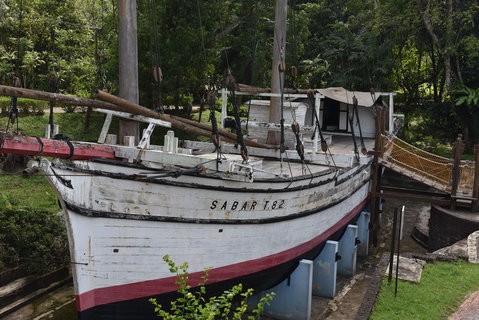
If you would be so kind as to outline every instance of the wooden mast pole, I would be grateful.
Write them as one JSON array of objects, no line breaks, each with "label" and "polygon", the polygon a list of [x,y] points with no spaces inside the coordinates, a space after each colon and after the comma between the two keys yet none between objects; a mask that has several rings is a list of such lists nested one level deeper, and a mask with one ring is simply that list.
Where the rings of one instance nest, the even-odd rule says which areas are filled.
[{"label": "wooden mast pole", "polygon": [[[136,0],[118,0],[119,44],[119,96],[124,99],[137,104],[139,103],[138,70],[137,30],[137,17]],[[120,141],[124,141],[123,136],[134,136],[137,143],[139,139],[139,123],[135,121],[120,119],[119,128]]]},{"label": "wooden mast pole", "polygon": [[[281,93],[281,85],[282,83],[284,88],[284,72],[280,72],[280,65],[285,63],[286,33],[287,4],[287,0],[276,0],[275,11],[275,19],[274,36],[273,51],[272,74],[272,81],[271,88],[272,93]],[[281,99],[278,97],[271,97],[270,101],[269,118],[269,123],[279,123],[281,119]],[[277,145],[280,144],[280,136],[278,132],[268,132],[267,144]]]},{"label": "wooden mast pole", "polygon": [[382,136],[384,124],[384,111],[382,107],[380,107],[376,115],[375,120],[375,129],[376,131],[375,138],[374,157],[372,165],[372,178],[370,194],[371,228],[370,232],[371,234],[371,244],[376,247],[378,245],[379,235],[378,237],[379,227],[379,199],[378,195],[380,180],[381,171],[379,163],[379,158],[382,154],[383,150],[382,141]]},{"label": "wooden mast pole", "polygon": [[464,147],[462,143],[462,134],[458,134],[458,136],[454,145],[453,151],[454,155],[454,159],[452,171],[451,176],[451,204],[450,208],[455,211],[456,203],[457,193],[459,185],[460,175],[460,171],[461,157]]}]

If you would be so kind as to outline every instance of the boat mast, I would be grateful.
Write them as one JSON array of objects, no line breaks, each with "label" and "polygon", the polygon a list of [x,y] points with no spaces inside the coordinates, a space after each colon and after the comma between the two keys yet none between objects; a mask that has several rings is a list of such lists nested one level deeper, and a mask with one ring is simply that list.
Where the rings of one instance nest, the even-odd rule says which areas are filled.
[{"label": "boat mast", "polygon": [[[137,13],[136,0],[118,0],[119,38],[119,96],[124,99],[137,104],[139,103],[138,70],[137,30]],[[119,126],[120,143],[122,144],[125,136],[135,136],[136,144],[139,139],[139,124],[135,121],[120,119]]]},{"label": "boat mast", "polygon": [[[275,21],[274,34],[273,53],[271,93],[281,93],[281,85],[282,83],[284,88],[284,72],[280,72],[279,66],[285,63],[286,33],[287,4],[287,0],[276,0],[275,11]],[[269,118],[269,123],[279,123],[281,119],[281,102],[279,97],[271,97],[270,101]],[[276,145],[280,144],[280,134],[277,132],[268,132],[267,144],[271,144]]]}]

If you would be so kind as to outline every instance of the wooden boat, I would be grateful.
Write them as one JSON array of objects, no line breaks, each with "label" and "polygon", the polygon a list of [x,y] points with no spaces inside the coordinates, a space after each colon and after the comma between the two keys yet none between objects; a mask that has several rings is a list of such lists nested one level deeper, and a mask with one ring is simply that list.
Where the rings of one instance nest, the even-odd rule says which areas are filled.
[{"label": "wooden boat", "polygon": [[[282,157],[279,150],[248,148],[250,156],[247,162],[241,157],[239,147],[223,142],[221,155],[214,151],[213,143],[185,141],[182,148],[170,145],[145,147],[59,141],[4,135],[0,135],[0,152],[58,157],[53,161],[41,157],[35,162],[46,173],[60,200],[65,216],[69,239],[77,306],[81,319],[118,318],[132,319],[153,317],[153,309],[147,299],[154,297],[165,304],[176,294],[175,278],[161,258],[168,253],[175,262],[189,262],[191,284],[198,283],[204,269],[210,267],[207,289],[212,295],[236,283],[259,290],[271,287],[288,276],[300,259],[316,257],[326,240],[338,238],[346,225],[352,222],[367,205],[371,174],[371,156],[355,153],[348,114],[353,110],[347,99],[369,95],[369,101],[358,106],[364,133],[363,142],[368,151],[374,147],[374,102],[368,93],[354,93],[338,88],[318,90],[317,96],[322,100],[320,111],[322,124],[335,130],[322,133],[329,138],[328,152],[321,151],[313,141],[306,148],[303,162],[295,150],[286,150]],[[335,112],[336,125],[327,122],[332,116],[327,112]],[[333,107],[326,105],[332,101],[332,91],[336,95]],[[261,121],[248,124],[261,129]],[[94,152],[88,156],[79,154],[85,150]],[[308,126],[308,117],[304,117],[302,125]],[[63,162],[57,158],[73,158]],[[337,116],[343,109],[345,116]]]}]

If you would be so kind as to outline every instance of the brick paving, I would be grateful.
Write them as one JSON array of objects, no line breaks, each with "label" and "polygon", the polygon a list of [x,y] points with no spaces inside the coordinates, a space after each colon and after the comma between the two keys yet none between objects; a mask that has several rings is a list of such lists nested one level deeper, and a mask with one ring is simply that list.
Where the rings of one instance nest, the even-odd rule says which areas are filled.
[{"label": "brick paving", "polygon": [[469,295],[459,308],[448,320],[479,320],[479,290]]}]

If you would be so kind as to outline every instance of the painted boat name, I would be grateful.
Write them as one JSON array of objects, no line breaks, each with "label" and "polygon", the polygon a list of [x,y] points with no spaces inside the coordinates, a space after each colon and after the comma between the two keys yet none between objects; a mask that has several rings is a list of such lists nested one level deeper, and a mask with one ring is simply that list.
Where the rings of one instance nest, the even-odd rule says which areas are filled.
[{"label": "painted boat name", "polygon": [[214,200],[211,204],[210,209],[215,210],[234,210],[243,211],[266,210],[273,210],[282,209],[285,202],[285,200],[265,201],[263,205],[256,201],[229,201]]}]

